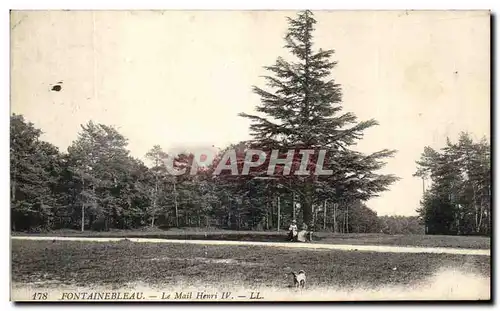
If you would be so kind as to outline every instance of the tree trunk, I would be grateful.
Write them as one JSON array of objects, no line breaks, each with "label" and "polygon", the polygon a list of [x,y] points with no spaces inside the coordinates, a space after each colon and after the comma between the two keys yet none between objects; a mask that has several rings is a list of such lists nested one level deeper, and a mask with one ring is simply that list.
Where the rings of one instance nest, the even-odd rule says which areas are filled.
[{"label": "tree trunk", "polygon": [[475,214],[475,229],[476,233],[479,233],[480,229],[480,227],[479,222],[480,224],[479,217],[483,216],[480,213],[480,212],[476,203],[477,199],[476,198],[476,188],[474,184],[475,183],[472,183],[473,193],[472,203],[474,208]]},{"label": "tree trunk", "polygon": [[313,223],[313,211],[312,196],[310,193],[306,193],[304,198],[303,217],[303,223],[307,224],[309,228]]},{"label": "tree trunk", "polygon": [[333,208],[333,229],[334,233],[337,233],[337,221],[336,217],[337,203],[334,203]]},{"label": "tree trunk", "polygon": [[310,201],[308,200],[304,202],[303,215],[303,223],[310,225],[312,224],[312,205]]},{"label": "tree trunk", "polygon": [[278,194],[277,201],[277,211],[278,215],[277,220],[277,231],[280,231],[281,220],[280,213],[281,215],[280,204],[280,197]]},{"label": "tree trunk", "polygon": [[85,205],[82,201],[82,209],[81,224],[81,232],[84,232],[85,215]]},{"label": "tree trunk", "polygon": [[345,232],[348,233],[349,233],[349,220],[348,222],[349,214],[349,206],[347,203],[346,205],[345,222],[345,228],[346,226]]},{"label": "tree trunk", "polygon": [[318,222],[318,207],[317,205],[313,205],[314,207],[314,217],[313,224],[319,223]]},{"label": "tree trunk", "polygon": [[[12,182],[11,185],[11,202],[15,202],[16,183],[17,167],[17,161],[14,161],[13,168],[13,173],[11,177]],[[15,157],[14,159],[16,159]]]},{"label": "tree trunk", "polygon": [[[81,232],[84,232],[85,216],[85,200],[82,195],[82,206],[81,227]],[[85,189],[85,183],[83,177],[82,178],[82,191],[86,190]],[[92,225],[91,223],[90,225]]]},{"label": "tree trunk", "polygon": [[323,222],[323,230],[327,231],[326,230],[326,224],[327,208],[327,201],[325,200],[323,205],[324,209]]},{"label": "tree trunk", "polygon": [[492,230],[491,225],[491,184],[488,184],[488,191],[487,198],[488,196],[486,211],[486,216],[487,226],[486,230],[488,235],[490,235]]},{"label": "tree trunk", "polygon": [[479,214],[479,219],[477,227],[477,233],[480,233],[482,224],[484,210],[483,209],[483,199],[481,196],[481,200]]},{"label": "tree trunk", "polygon": [[13,179],[11,188],[11,202],[15,202],[16,196],[16,183],[15,179]]},{"label": "tree trunk", "polygon": [[267,200],[266,203],[266,230],[269,230],[269,205]]},{"label": "tree trunk", "polygon": [[176,227],[179,227],[178,207],[177,198],[176,184],[176,180],[174,178],[174,184],[173,182],[174,190],[174,197],[175,211],[176,223]]},{"label": "tree trunk", "polygon": [[154,194],[153,203],[152,218],[151,227],[154,227],[154,224],[155,216],[157,208],[158,192],[158,177],[156,173],[155,176],[155,185]]},{"label": "tree trunk", "polygon": [[343,212],[342,215],[340,230],[340,233],[342,233],[342,235],[345,231],[345,212]]},{"label": "tree trunk", "polygon": [[270,228],[273,229],[274,227],[275,221],[274,223],[275,215],[275,205],[274,196],[273,196],[270,203],[270,221]]}]

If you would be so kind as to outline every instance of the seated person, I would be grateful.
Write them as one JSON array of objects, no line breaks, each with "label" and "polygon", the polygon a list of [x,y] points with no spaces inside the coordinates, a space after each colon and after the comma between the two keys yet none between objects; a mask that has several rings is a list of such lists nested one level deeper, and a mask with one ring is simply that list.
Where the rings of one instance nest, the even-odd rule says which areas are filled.
[{"label": "seated person", "polygon": [[290,224],[289,231],[288,240],[292,241],[296,239],[298,232],[298,228],[296,224],[296,220],[293,220],[291,226]]},{"label": "seated person", "polygon": [[297,241],[302,242],[306,242],[308,238],[307,224],[306,226],[305,222],[302,226],[301,231],[298,232],[297,237]]}]

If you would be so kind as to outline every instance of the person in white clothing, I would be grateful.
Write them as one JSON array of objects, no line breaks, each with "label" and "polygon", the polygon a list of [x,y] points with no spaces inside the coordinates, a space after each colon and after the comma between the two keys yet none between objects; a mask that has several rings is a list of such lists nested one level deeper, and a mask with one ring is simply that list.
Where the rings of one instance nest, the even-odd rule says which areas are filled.
[{"label": "person in white clothing", "polygon": [[306,224],[304,222],[301,227],[301,232],[300,230],[297,234],[296,240],[299,242],[306,242],[307,240],[307,236],[308,232],[307,230],[308,228]]},{"label": "person in white clothing", "polygon": [[293,220],[291,226],[290,224],[289,231],[288,240],[291,241],[295,241],[297,237],[298,232],[298,228],[296,222],[296,220]]}]

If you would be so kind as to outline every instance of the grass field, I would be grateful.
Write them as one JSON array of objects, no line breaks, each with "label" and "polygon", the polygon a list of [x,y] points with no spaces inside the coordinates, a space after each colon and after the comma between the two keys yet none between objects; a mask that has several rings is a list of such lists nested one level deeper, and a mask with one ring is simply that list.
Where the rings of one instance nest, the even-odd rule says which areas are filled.
[{"label": "grass field", "polygon": [[[428,235],[398,235],[376,234],[336,234],[325,232],[318,232],[314,234],[314,242],[321,243],[363,245],[381,245],[404,246],[429,247],[445,247],[475,249],[490,249],[491,242],[489,237],[473,236],[450,236]],[[53,236],[106,237],[153,238],[199,240],[224,240],[274,242],[285,241],[287,232],[283,231],[279,232],[262,231],[264,232],[249,231],[210,230],[206,231],[202,229],[195,230],[191,229],[187,230],[170,230],[166,231],[157,229],[151,230],[115,230],[107,232],[98,232],[88,231],[82,232],[74,230],[61,230],[38,234],[28,234],[32,235]],[[13,235],[28,235],[21,233],[13,233]]]},{"label": "grass field", "polygon": [[290,282],[285,273],[287,267],[293,270],[303,269],[307,271],[309,287],[339,286],[343,288],[356,287],[376,287],[390,285],[416,285],[443,268],[465,270],[490,278],[490,257],[440,254],[373,253],[369,252],[286,249],[250,246],[211,246],[195,245],[119,242],[102,243],[86,242],[12,240],[12,281],[18,283],[28,283],[80,285],[102,285],[111,284],[118,286],[132,282],[141,282],[153,285],[164,285],[187,286],[214,284],[267,287],[286,287]]}]

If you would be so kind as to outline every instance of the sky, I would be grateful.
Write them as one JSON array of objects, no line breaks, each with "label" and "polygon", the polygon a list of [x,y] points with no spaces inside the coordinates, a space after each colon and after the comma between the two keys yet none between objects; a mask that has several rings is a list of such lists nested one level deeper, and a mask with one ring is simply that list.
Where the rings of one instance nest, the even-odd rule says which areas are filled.
[{"label": "sky", "polygon": [[[241,112],[252,113],[260,98],[250,90],[253,85],[265,87],[263,66],[272,65],[278,56],[289,57],[282,41],[287,29],[286,16],[295,16],[293,11],[12,11],[11,16],[11,113],[22,114],[44,132],[42,139],[51,142],[63,151],[76,139],[82,125],[91,120],[116,127],[129,141],[128,148],[133,156],[143,159],[147,151],[157,144],[165,150],[211,146],[222,147],[250,138],[249,121],[237,116]],[[339,62],[331,76],[342,86],[344,111],[353,112],[360,120],[375,119],[381,124],[369,129],[355,148],[368,153],[387,148],[399,151],[381,172],[395,174],[402,179],[366,204],[380,215],[415,215],[422,195],[422,181],[412,176],[424,147],[441,148],[448,137],[455,141],[460,131],[469,131],[474,139],[490,136],[490,20],[488,11],[316,11],[315,49],[335,49],[333,60]],[[62,89],[58,92],[51,91],[52,85],[62,81]]]}]

